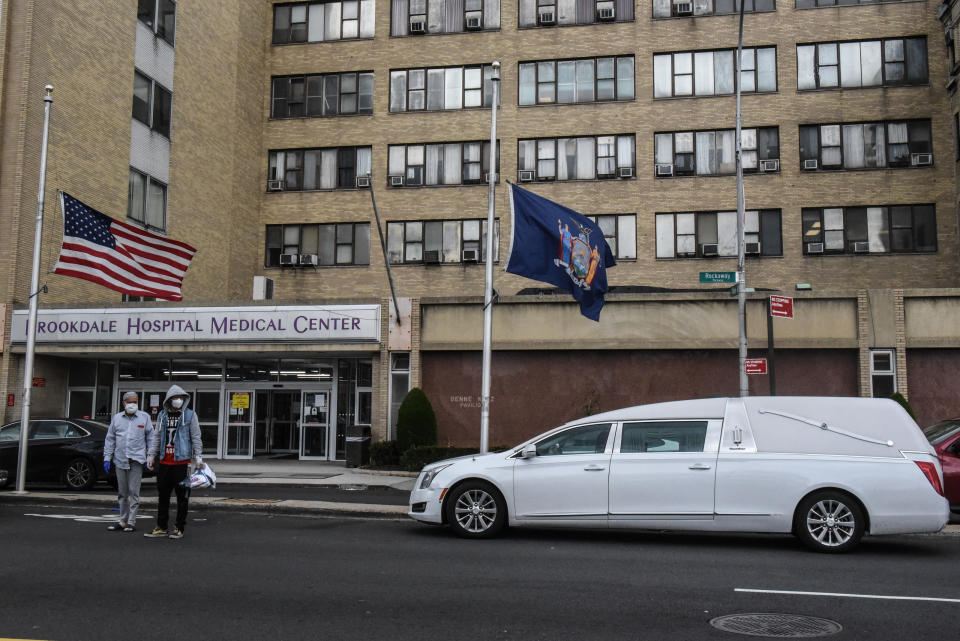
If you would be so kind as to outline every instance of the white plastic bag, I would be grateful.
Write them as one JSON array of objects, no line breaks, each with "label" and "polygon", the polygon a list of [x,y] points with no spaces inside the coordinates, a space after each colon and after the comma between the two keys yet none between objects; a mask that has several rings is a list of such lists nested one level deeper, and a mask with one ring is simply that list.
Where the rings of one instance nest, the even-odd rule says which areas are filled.
[{"label": "white plastic bag", "polygon": [[197,469],[189,476],[180,483],[186,486],[190,489],[201,489],[211,487],[215,488],[216,476],[208,464],[202,469]]}]

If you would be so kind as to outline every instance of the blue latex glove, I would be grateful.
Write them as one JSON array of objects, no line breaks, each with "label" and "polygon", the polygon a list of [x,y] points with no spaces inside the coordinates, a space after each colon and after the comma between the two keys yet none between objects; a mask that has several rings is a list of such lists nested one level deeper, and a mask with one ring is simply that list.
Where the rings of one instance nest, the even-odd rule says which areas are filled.
[{"label": "blue latex glove", "polygon": [[111,462],[109,461],[104,461],[103,467],[105,472],[109,473],[111,466]]}]

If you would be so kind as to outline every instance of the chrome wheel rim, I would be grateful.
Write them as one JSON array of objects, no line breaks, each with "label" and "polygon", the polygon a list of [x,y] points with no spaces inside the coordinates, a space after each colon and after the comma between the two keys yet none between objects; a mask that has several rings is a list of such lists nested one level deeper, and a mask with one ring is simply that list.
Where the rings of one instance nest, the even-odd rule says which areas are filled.
[{"label": "chrome wheel rim", "polygon": [[807,530],[814,540],[826,547],[838,547],[850,541],[853,537],[856,527],[856,520],[852,512],[844,503],[834,500],[822,500],[812,506],[806,516],[806,524]]},{"label": "chrome wheel rim", "polygon": [[68,483],[71,487],[78,488],[86,486],[89,482],[92,474],[92,470],[88,464],[83,462],[77,462],[69,466],[66,473]]},{"label": "chrome wheel rim", "polygon": [[496,502],[492,495],[481,489],[473,489],[462,493],[457,499],[454,508],[455,519],[461,528],[468,532],[475,534],[483,533],[493,525],[497,516],[497,507]]}]

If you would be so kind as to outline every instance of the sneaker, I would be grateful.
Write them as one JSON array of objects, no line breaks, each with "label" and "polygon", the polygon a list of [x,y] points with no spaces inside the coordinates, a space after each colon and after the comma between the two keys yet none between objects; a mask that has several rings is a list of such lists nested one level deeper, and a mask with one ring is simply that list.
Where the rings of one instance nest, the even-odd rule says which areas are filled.
[{"label": "sneaker", "polygon": [[168,538],[173,539],[179,539],[183,538],[183,531],[175,528],[168,536]]},{"label": "sneaker", "polygon": [[167,530],[159,528],[154,528],[151,532],[143,534],[146,537],[154,538],[167,536],[168,534]]}]

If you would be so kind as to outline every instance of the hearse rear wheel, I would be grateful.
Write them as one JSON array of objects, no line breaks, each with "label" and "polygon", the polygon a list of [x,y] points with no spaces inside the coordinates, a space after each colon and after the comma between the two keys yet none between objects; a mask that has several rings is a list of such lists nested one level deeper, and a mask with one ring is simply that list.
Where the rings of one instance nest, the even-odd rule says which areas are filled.
[{"label": "hearse rear wheel", "polygon": [[850,495],[834,491],[825,491],[812,494],[801,502],[797,511],[795,525],[795,533],[804,545],[816,551],[830,553],[846,552],[856,547],[865,532],[865,516],[861,507]]}]

